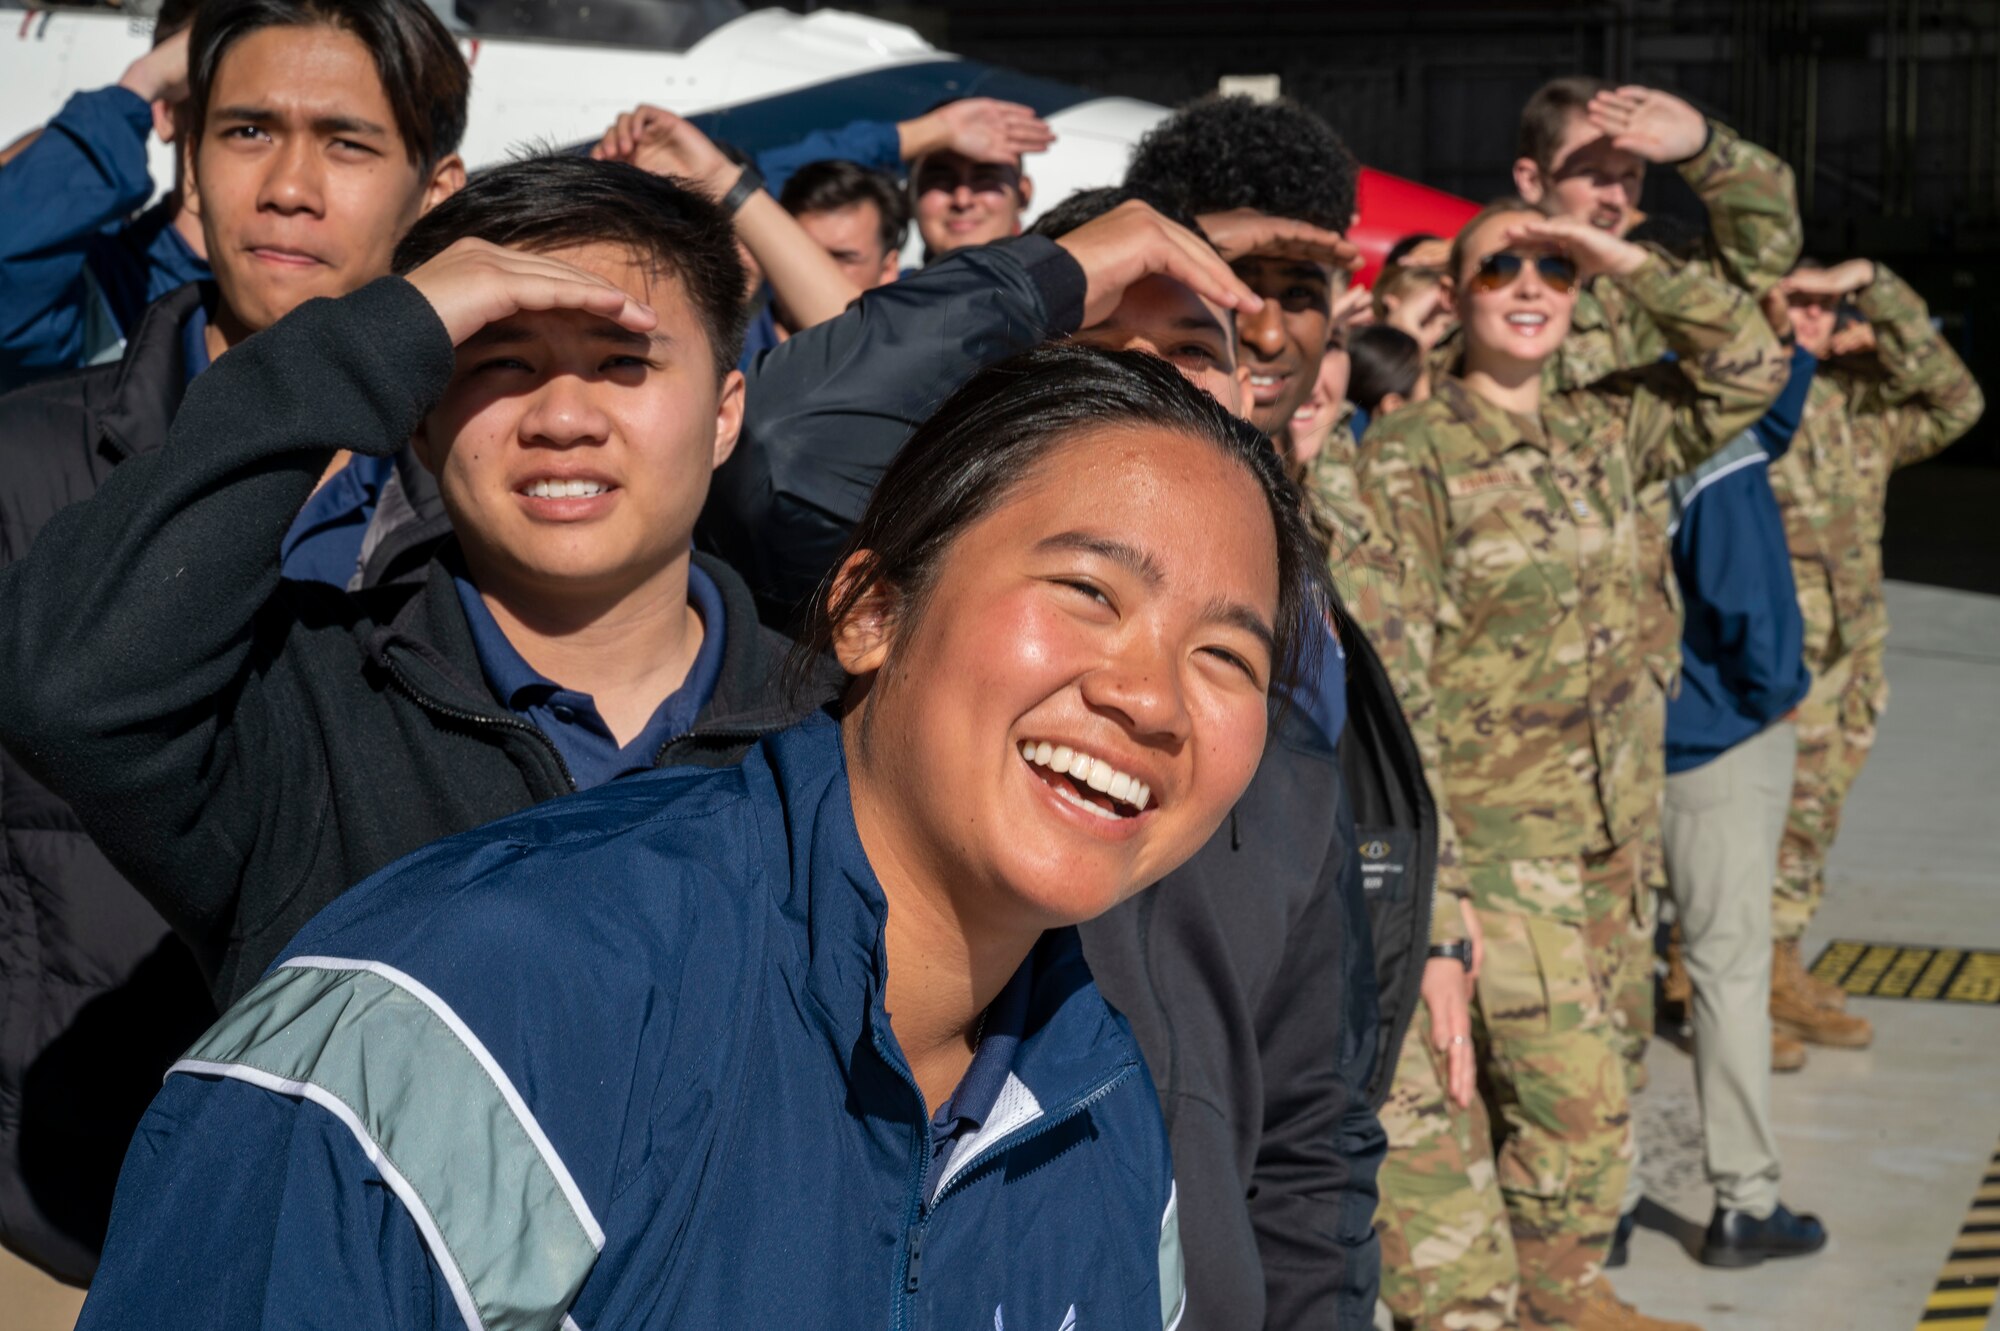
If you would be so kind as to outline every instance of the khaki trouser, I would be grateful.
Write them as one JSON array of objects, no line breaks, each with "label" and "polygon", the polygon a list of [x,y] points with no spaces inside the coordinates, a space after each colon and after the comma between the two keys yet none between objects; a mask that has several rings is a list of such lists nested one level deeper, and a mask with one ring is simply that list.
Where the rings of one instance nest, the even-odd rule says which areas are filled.
[{"label": "khaki trouser", "polygon": [[1777,1203],[1780,1168],[1770,1106],[1770,1054],[1771,912],[1767,894],[1791,802],[1798,736],[1787,720],[1774,725],[1704,765],[1668,776],[1663,821],[1667,862],[1693,994],[1694,1061],[1703,1125],[1707,1174],[1721,1206],[1764,1218]]}]

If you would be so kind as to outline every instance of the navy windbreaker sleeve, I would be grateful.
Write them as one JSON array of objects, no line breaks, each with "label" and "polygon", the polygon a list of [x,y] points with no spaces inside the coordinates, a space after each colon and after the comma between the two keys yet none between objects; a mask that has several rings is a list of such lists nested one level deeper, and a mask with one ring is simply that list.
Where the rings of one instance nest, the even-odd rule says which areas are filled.
[{"label": "navy windbreaker sleeve", "polygon": [[88,245],[103,228],[123,220],[146,202],[153,189],[147,162],[147,140],[152,128],[150,105],[127,89],[117,86],[74,94],[36,140],[0,172],[0,387],[19,382],[23,375],[82,364],[87,292],[85,273]]},{"label": "navy windbreaker sleeve", "polygon": [[78,1331],[304,1331],[308,1328],[394,1327],[401,1331],[444,1331],[465,1326],[453,1297],[413,1221],[345,1125],[319,1105],[234,1080],[174,1075],[142,1119],[121,1174],[103,1259],[78,1324]]},{"label": "navy windbreaker sleeve", "polygon": [[1818,363],[1816,357],[1802,347],[1795,347],[1792,353],[1790,374],[1786,385],[1762,418],[1752,427],[1765,451],[1774,462],[1785,455],[1802,423],[1805,408]]},{"label": "navy windbreaker sleeve", "polygon": [[835,130],[816,130],[798,142],[757,154],[755,160],[769,192],[775,197],[781,193],[786,183],[798,169],[813,162],[834,159],[848,160],[878,171],[893,173],[901,167],[900,142],[896,124],[890,122],[858,120]]}]

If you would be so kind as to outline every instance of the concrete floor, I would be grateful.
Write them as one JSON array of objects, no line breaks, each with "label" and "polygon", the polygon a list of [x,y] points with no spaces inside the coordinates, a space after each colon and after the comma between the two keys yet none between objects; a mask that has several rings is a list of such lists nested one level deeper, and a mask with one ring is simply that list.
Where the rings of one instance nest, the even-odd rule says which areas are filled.
[{"label": "concrete floor", "polygon": [[[1648,1056],[1653,1085],[1639,1102],[1649,1199],[1627,1268],[1615,1274],[1620,1293],[1650,1313],[1687,1319],[1715,1331],[1913,1331],[2000,1135],[2000,1008],[1856,999],[1853,1008],[1876,1022],[1876,1045],[1862,1052],[1816,1051],[1808,1068],[1776,1082],[1775,1111],[1786,1167],[1785,1199],[1796,1209],[1819,1212],[1834,1236],[1822,1255],[1741,1272],[1709,1271],[1690,1257],[1713,1205],[1702,1175],[1691,1066],[1684,1052],[1662,1040]],[[2000,597],[1891,583],[1889,601],[1895,628],[1887,664],[1895,696],[1875,754],[1854,792],[1833,866],[1829,900],[1808,946],[1809,959],[1831,938],[2000,948],[2000,633]],[[73,1324],[80,1297],[0,1253],[0,1325],[11,1331],[64,1331]]]},{"label": "concrete floor", "polygon": [[[1638,1102],[1649,1199],[1627,1268],[1614,1274],[1620,1294],[1654,1316],[1684,1318],[1713,1331],[1913,1331],[2000,1138],[2000,1007],[1858,998],[1850,1008],[1876,1023],[1876,1043],[1867,1051],[1814,1050],[1806,1070],[1776,1079],[1773,1102],[1785,1167],[1784,1198],[1793,1209],[1818,1212],[1833,1236],[1822,1255],[1736,1272],[1703,1269],[1690,1256],[1714,1204],[1702,1174],[1691,1063],[1681,1049],[1659,1040],[1649,1054],[1650,1088]],[[1874,754],[1856,786],[1830,872],[1829,897],[1805,949],[1809,961],[1833,938],[2000,949],[2000,641],[2000,598],[1892,582],[1888,594],[1894,629],[1886,663],[1894,695]]]}]

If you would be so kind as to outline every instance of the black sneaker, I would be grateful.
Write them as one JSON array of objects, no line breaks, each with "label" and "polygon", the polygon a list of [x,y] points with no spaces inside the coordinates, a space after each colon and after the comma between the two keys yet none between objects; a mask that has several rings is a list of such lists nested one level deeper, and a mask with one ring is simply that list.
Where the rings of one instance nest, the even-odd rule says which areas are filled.
[{"label": "black sneaker", "polygon": [[1628,1245],[1636,1223],[1636,1208],[1621,1215],[1615,1228],[1613,1241],[1605,1262],[1606,1269],[1624,1267],[1629,1258]]},{"label": "black sneaker", "polygon": [[1707,1229],[1699,1260],[1706,1266],[1738,1268],[1753,1266],[1768,1258],[1799,1256],[1819,1251],[1827,1241],[1826,1229],[1815,1216],[1795,1214],[1779,1203],[1769,1217],[1760,1220],[1744,1212],[1717,1208]]}]

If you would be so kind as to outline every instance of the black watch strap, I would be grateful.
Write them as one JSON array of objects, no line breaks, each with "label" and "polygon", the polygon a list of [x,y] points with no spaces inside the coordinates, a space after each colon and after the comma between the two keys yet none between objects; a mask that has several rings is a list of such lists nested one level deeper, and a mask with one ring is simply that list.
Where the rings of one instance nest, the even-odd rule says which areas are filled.
[{"label": "black watch strap", "polygon": [[763,189],[765,185],[764,179],[754,166],[745,164],[737,181],[721,201],[721,206],[726,215],[733,216],[753,194]]},{"label": "black watch strap", "polygon": [[1472,945],[1469,939],[1461,939],[1456,941],[1430,945],[1428,952],[1429,958],[1450,958],[1458,961],[1468,972],[1472,965]]}]

